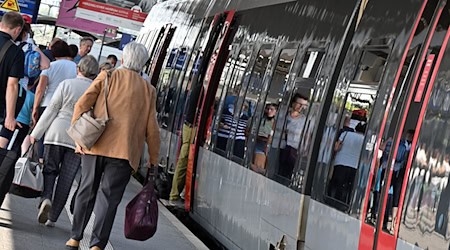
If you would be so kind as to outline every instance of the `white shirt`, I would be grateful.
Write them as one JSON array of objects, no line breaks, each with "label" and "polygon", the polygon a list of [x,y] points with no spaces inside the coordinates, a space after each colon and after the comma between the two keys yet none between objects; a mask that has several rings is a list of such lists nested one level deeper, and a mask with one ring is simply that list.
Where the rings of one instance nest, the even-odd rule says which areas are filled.
[{"label": "white shirt", "polygon": [[287,137],[287,145],[297,150],[300,142],[302,132],[305,124],[306,119],[307,118],[303,115],[298,116],[300,117],[294,118],[289,115],[288,115],[286,127]]},{"label": "white shirt", "polygon": [[342,142],[342,147],[336,154],[334,161],[334,165],[340,165],[349,167],[357,169],[361,152],[363,145],[364,139],[364,135],[359,133],[353,132],[343,132],[338,140]]},{"label": "white shirt", "polygon": [[77,77],[77,65],[72,61],[65,59],[60,59],[50,63],[50,68],[42,71],[41,75],[48,76],[48,83],[45,95],[41,103],[41,107],[47,107],[50,103],[54,93],[58,86],[61,82],[67,79],[72,79]]}]

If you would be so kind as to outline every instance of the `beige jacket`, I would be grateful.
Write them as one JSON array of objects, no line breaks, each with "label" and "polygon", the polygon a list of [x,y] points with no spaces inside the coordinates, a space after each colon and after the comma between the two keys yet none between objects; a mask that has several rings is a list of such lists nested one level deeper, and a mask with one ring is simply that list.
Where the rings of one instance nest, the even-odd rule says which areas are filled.
[{"label": "beige jacket", "polygon": [[[135,172],[138,168],[141,155],[143,151],[144,142],[145,138],[148,144],[150,160],[151,164],[157,164],[160,145],[159,127],[156,116],[156,91],[154,87],[146,82],[138,73],[127,69],[118,69],[113,71],[109,79],[109,91],[107,100],[108,104],[109,121],[104,132],[97,142],[90,150],[84,149],[85,154],[104,156],[108,157],[128,160]],[[102,71],[76,103],[72,120],[72,124],[85,112],[89,111],[93,106],[95,117],[105,117],[104,84],[106,73]]]}]

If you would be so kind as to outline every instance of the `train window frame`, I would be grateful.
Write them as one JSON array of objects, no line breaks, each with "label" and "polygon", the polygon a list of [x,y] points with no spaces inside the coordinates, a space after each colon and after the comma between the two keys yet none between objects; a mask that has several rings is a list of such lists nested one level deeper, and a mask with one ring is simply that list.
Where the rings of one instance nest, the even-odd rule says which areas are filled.
[{"label": "train window frame", "polygon": [[[347,100],[349,93],[359,92],[369,94],[375,92],[375,98],[372,104],[373,109],[376,105],[378,101],[380,101],[379,91],[383,84],[386,71],[392,52],[393,46],[395,39],[387,37],[389,38],[371,39],[365,45],[360,47],[356,53],[358,53],[356,66],[353,75],[348,82],[347,90],[343,96],[342,102]],[[347,203],[337,200],[330,196],[328,191],[331,179],[332,170],[334,167],[334,161],[335,153],[332,154],[332,158],[326,163],[325,185],[322,192],[323,202],[326,204],[331,206],[340,211],[350,214],[352,209],[354,206],[354,198],[357,186],[356,182],[361,175],[361,159],[365,148],[370,147],[371,143],[374,139],[372,135],[368,139],[368,130],[369,126],[372,122],[372,116],[371,114],[365,123],[366,125],[362,147],[360,152],[355,175],[349,191],[349,199]],[[361,80],[358,76],[360,72],[361,65],[364,61],[366,53],[378,52],[385,52],[385,59],[379,75],[375,80]],[[338,131],[340,130],[345,118],[345,103],[343,103],[338,107],[337,118],[337,124],[333,126],[335,130],[334,137],[331,150],[334,151],[334,146],[338,140]],[[330,112],[330,114],[335,112]]]},{"label": "train window frame", "polygon": [[[297,148],[300,148],[302,144],[303,136],[308,119],[311,107],[310,102],[314,97],[316,81],[319,79],[328,48],[328,42],[324,41],[315,41],[307,47],[301,47],[297,50],[297,54],[292,68],[290,72],[291,78],[284,91],[284,96],[279,104],[275,124],[273,141],[269,149],[268,160],[272,162],[268,163],[266,176],[271,179],[298,192],[301,191],[292,187],[292,177],[297,169],[298,162],[296,160],[292,171],[291,178],[286,178],[280,175],[280,159],[282,139],[287,122],[287,116],[289,115],[290,103],[295,93],[300,89],[309,89],[308,93],[304,96],[308,96],[308,106],[303,113],[305,117],[305,124],[302,129],[300,142]],[[304,74],[304,70],[309,61],[310,54],[315,52],[320,53],[319,60],[314,60],[313,68],[316,70],[310,72],[307,77],[303,78]],[[306,87],[305,83],[309,83]],[[274,157],[278,160],[273,160]]]},{"label": "train window frame", "polygon": [[[265,175],[268,170],[268,157],[271,146],[273,142],[273,137],[271,142],[266,144],[267,151],[265,155],[266,157],[265,163],[263,169],[257,166],[254,163],[256,144],[260,126],[263,119],[266,105],[268,105],[267,100],[274,89],[272,89],[276,80],[274,78],[277,68],[281,61],[283,53],[284,52],[292,51],[292,58],[288,65],[290,65],[285,74],[281,90],[277,94],[278,97],[276,102],[270,102],[278,106],[283,100],[284,95],[295,78],[295,75],[296,65],[302,50],[299,42],[293,43],[286,43],[277,50],[277,55],[273,62],[272,68],[270,72],[270,79],[267,79],[263,87],[262,93],[259,97],[255,111],[250,124],[250,132],[247,139],[246,146],[246,153],[244,157],[244,165],[249,168],[258,173]],[[273,131],[275,131],[277,118],[279,117],[279,112],[278,109],[274,118]]]},{"label": "train window frame", "polygon": [[[238,85],[243,86],[245,79],[245,75],[247,74],[249,63],[254,52],[254,44],[241,44],[234,43],[230,45],[231,49],[226,64],[230,63],[230,59],[234,60],[232,67],[228,68],[225,76],[221,75],[220,81],[223,81],[223,85],[222,89],[218,88],[216,94],[217,98],[217,92],[221,91],[218,103],[212,114],[212,121],[210,126],[208,129],[208,133],[207,138],[204,145],[206,148],[223,156],[226,157],[226,152],[216,147],[216,143],[218,135],[219,125],[220,120],[222,114],[218,112],[224,109],[225,102],[229,88],[233,85]],[[240,57],[242,54],[244,50],[247,54],[248,61],[246,66],[242,70],[236,69],[240,60]],[[222,74],[225,72],[223,70]]]},{"label": "train window frame", "polygon": [[[241,81],[241,87],[238,94],[233,102],[234,104],[235,110],[234,114],[238,110],[237,114],[240,114],[244,102],[240,99],[245,96],[249,87],[250,83],[254,77],[253,74],[256,68],[256,64],[261,52],[265,50],[270,51],[270,59],[264,69],[264,74],[261,79],[262,84],[264,82],[264,78],[269,67],[274,54],[276,48],[274,43],[265,43],[258,46],[253,46],[252,53],[246,69],[244,72],[243,77]],[[225,150],[223,150],[217,147],[218,135],[213,142],[214,144],[213,151],[224,157],[233,161],[243,166],[243,161],[239,158],[233,158],[234,137],[227,139]],[[218,132],[219,121],[222,121],[223,111],[218,118],[216,126]],[[238,119],[237,115],[233,115],[233,122]],[[245,150],[244,152],[244,159],[245,157]],[[225,98],[229,95],[226,95],[225,97]]]},{"label": "train window frame", "polygon": [[[233,100],[233,105],[236,107],[239,99],[247,88],[252,77],[252,73],[255,67],[257,59],[261,50],[268,49],[275,46],[272,44],[263,44],[259,47],[252,44],[242,44],[239,48],[239,55],[244,48],[247,48],[250,53],[248,62],[246,67],[242,75],[240,82],[240,86],[239,92],[234,101]],[[225,93],[222,97],[217,111],[222,111],[216,115],[213,130],[216,131],[214,136],[212,136],[211,141],[211,147],[212,151],[228,159],[230,158],[231,142],[232,138],[228,138],[225,146],[225,150],[218,147],[219,129],[220,121],[222,120],[223,112],[226,100],[229,94]],[[229,81],[226,84],[228,93],[230,85]],[[233,120],[235,119],[233,115]]]}]

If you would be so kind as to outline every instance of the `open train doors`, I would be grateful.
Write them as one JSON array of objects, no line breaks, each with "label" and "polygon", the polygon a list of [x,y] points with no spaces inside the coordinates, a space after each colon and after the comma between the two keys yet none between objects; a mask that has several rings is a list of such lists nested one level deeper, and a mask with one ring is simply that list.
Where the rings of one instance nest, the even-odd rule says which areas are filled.
[{"label": "open train doors", "polygon": [[[396,249],[397,245],[399,229],[407,185],[409,180],[409,174],[416,148],[421,126],[434,83],[450,36],[450,25],[449,4],[445,1],[425,0],[417,17],[413,29],[403,53],[402,60],[396,74],[391,91],[385,100],[387,105],[383,115],[378,137],[374,136],[371,142],[364,145],[364,148],[373,148],[369,178],[367,183],[362,211],[362,222],[359,243],[359,249]],[[422,27],[418,29],[418,25],[422,25],[427,19],[426,28]]]},{"label": "open train doors", "polygon": [[185,210],[190,211],[192,202],[191,198],[194,190],[192,187],[195,182],[195,177],[194,175],[199,147],[205,142],[207,127],[211,119],[213,106],[216,92],[218,87],[220,77],[228,56],[231,42],[235,31],[234,24],[235,11],[227,11],[223,13],[215,15],[209,30],[205,46],[201,54],[198,59],[201,61],[196,77],[192,81],[192,92],[197,87],[201,88],[199,97],[197,101],[197,107],[196,118],[193,125],[195,133],[191,142],[189,150],[189,156],[186,176],[185,197]]}]

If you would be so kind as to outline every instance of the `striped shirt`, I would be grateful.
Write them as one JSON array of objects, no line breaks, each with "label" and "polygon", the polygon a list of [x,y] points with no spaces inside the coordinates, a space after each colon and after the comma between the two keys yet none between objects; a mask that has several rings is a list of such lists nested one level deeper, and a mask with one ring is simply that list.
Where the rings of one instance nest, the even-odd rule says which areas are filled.
[{"label": "striped shirt", "polygon": [[235,140],[245,140],[246,138],[246,132],[248,121],[248,116],[244,114],[243,113],[238,121],[236,121],[231,113],[227,110],[222,114],[221,122],[227,127],[221,126],[218,131],[218,136],[230,139],[235,137]]}]

